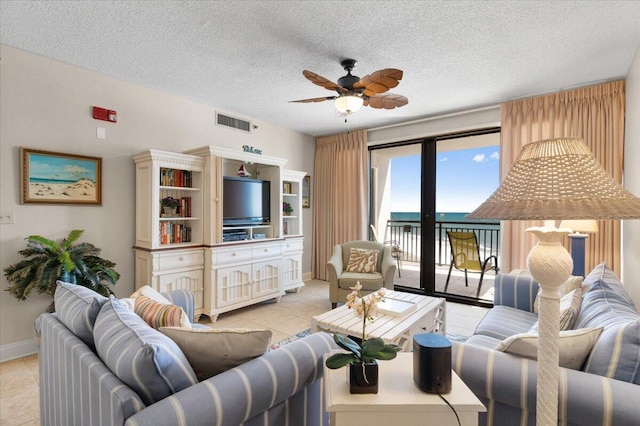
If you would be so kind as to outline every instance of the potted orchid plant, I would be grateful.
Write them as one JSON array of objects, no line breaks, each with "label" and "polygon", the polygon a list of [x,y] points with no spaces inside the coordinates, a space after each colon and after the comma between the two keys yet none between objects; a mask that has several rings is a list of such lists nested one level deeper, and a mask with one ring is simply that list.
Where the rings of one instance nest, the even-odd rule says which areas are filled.
[{"label": "potted orchid plant", "polygon": [[334,334],[334,341],[347,352],[336,353],[327,358],[325,363],[328,368],[335,369],[349,365],[350,393],[377,393],[378,387],[378,369],[377,360],[390,360],[395,358],[401,347],[394,344],[387,344],[380,338],[366,338],[366,326],[368,321],[374,321],[374,315],[378,314],[376,305],[384,299],[385,289],[383,288],[366,296],[362,296],[360,292],[362,285],[358,281],[355,287],[350,287],[352,291],[347,297],[346,306],[354,311],[362,320],[362,335],[359,343],[348,337],[338,334]]}]

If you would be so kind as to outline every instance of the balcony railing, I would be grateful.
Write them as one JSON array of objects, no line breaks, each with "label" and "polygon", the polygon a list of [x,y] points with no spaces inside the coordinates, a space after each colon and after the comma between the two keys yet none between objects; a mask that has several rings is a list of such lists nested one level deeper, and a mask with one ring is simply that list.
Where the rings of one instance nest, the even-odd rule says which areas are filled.
[{"label": "balcony railing", "polygon": [[[485,259],[493,254],[499,258],[499,247],[500,223],[488,221],[466,221],[462,222],[446,221],[436,221],[436,257],[435,261],[437,265],[449,265],[451,257],[450,247],[446,231],[474,232],[478,241],[480,250],[480,258]],[[421,226],[420,221],[410,220],[397,221],[387,220],[386,240],[397,241],[402,251],[402,260],[410,262],[420,262],[421,240]]]}]

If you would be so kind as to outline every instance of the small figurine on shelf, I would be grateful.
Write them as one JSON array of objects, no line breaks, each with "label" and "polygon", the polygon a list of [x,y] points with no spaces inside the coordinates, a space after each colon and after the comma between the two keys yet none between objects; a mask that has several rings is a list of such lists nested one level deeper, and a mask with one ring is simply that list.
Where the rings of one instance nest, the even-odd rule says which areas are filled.
[{"label": "small figurine on shelf", "polygon": [[293,211],[293,209],[290,203],[286,202],[283,202],[283,211],[285,215],[286,216],[290,216]]},{"label": "small figurine on shelf", "polygon": [[242,164],[239,169],[237,173],[238,176],[243,177],[250,177],[251,175],[246,169],[244,165],[245,164]]},{"label": "small figurine on shelf", "polygon": [[179,202],[178,200],[170,196],[166,196],[168,197],[164,197],[161,201],[161,207],[162,205],[164,215],[171,216],[172,216],[176,215],[177,207],[178,209]]}]

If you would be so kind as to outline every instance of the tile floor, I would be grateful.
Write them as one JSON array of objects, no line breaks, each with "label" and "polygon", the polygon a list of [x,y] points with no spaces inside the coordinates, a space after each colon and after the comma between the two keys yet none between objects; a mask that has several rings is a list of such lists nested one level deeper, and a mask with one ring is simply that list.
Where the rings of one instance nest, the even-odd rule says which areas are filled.
[{"label": "tile floor", "polygon": [[[200,318],[202,323],[218,327],[269,328],[273,333],[272,342],[277,342],[310,327],[310,318],[330,309],[328,283],[324,281],[311,280],[297,293],[289,293],[281,299],[280,304],[270,301],[220,315],[215,323],[209,324],[206,317]],[[38,355],[35,354],[0,364],[0,426],[39,425]],[[446,317],[447,333],[468,336],[472,334],[476,325],[485,314],[488,309],[452,303],[448,303]]]}]

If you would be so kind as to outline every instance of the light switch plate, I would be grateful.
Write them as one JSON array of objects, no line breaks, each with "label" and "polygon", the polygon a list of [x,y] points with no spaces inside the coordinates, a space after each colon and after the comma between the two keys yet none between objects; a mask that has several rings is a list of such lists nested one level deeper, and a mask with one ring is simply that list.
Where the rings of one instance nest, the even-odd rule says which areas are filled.
[{"label": "light switch plate", "polygon": [[0,224],[14,224],[15,222],[14,215],[14,211],[10,210],[0,210]]}]

